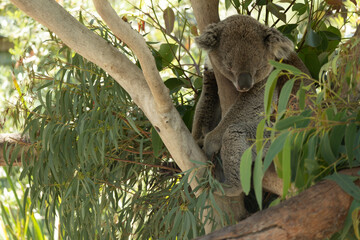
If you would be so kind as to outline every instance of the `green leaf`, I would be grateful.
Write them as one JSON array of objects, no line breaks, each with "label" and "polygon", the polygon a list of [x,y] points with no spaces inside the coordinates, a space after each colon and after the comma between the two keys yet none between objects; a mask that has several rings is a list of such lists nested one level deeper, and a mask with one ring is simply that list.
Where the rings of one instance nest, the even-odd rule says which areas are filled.
[{"label": "green leaf", "polygon": [[158,52],[160,55],[162,59],[162,68],[164,68],[170,65],[175,56],[178,46],[179,45],[173,44],[169,44],[165,43],[167,44],[161,44]]},{"label": "green leaf", "polygon": [[242,187],[245,194],[248,195],[250,191],[251,185],[252,157],[252,147],[249,147],[243,154],[241,158],[240,165],[240,178]]},{"label": "green leaf", "polygon": [[170,93],[174,93],[180,91],[178,90],[182,89],[180,88],[185,86],[184,82],[178,78],[171,78],[167,79],[164,83],[166,87],[170,90]]},{"label": "green leaf", "polygon": [[168,7],[164,10],[163,15],[163,16],[165,24],[165,29],[167,34],[170,34],[173,30],[174,29],[175,15],[174,11],[169,7]]},{"label": "green leaf", "polygon": [[265,116],[268,117],[270,116],[271,112],[271,105],[273,97],[273,95],[276,85],[278,77],[278,74],[281,72],[279,71],[281,70],[277,69],[272,72],[271,73],[268,78],[265,86],[264,101]]},{"label": "green leaf", "polygon": [[318,79],[319,75],[319,72],[321,68],[321,63],[320,63],[318,55],[316,53],[312,52],[305,55],[305,60],[304,62],[306,66],[310,72],[312,76],[316,79]]},{"label": "green leaf", "polygon": [[259,152],[261,149],[263,145],[264,141],[264,131],[265,127],[266,119],[262,119],[259,123],[257,127],[256,134],[256,152]]},{"label": "green leaf", "polygon": [[195,88],[196,89],[201,89],[203,84],[203,79],[199,77],[195,79],[193,84]]},{"label": "green leaf", "polygon": [[[337,41],[341,41],[341,33],[339,32],[323,31],[321,32],[324,33],[327,39],[327,40],[331,41],[333,40]],[[338,30],[337,28],[336,30]]]},{"label": "green leaf", "polygon": [[290,132],[286,131],[285,132],[280,135],[281,136],[276,137],[272,144],[270,146],[266,154],[264,161],[264,172],[266,171],[272,162],[275,157],[283,148],[285,141],[287,138]]},{"label": "green leaf", "polygon": [[267,0],[256,0],[256,5],[260,6],[265,5],[267,4]]},{"label": "green leaf", "polygon": [[267,10],[273,14],[275,16],[285,23],[286,23],[286,14],[282,12],[279,11],[282,10],[280,6],[273,4],[275,3],[269,2],[268,2],[266,6]]},{"label": "green leaf", "polygon": [[233,0],[233,1],[235,8],[239,8],[240,6],[240,1],[238,0]]},{"label": "green leaf", "polygon": [[291,137],[287,137],[282,151],[282,169],[283,189],[283,197],[285,198],[287,194],[288,190],[290,186],[291,180]]},{"label": "green leaf", "polygon": [[278,104],[278,118],[282,118],[281,117],[284,113],[286,110],[287,105],[289,100],[290,95],[295,81],[295,79],[290,79],[292,80],[287,81],[282,88],[280,94]]},{"label": "green leaf", "polygon": [[318,145],[318,141],[319,137],[317,135],[313,135],[309,140],[307,144],[307,155],[305,159],[305,166],[308,170],[309,173],[311,173],[316,169],[318,168],[318,165],[315,159],[316,150]]},{"label": "green leaf", "polygon": [[303,86],[303,82],[301,82],[301,84],[300,88],[297,93],[299,100],[299,106],[300,110],[304,110],[305,108],[305,103],[306,97],[305,90]]},{"label": "green leaf", "polygon": [[354,158],[354,149],[355,149],[354,145],[357,135],[356,127],[357,129],[357,127],[355,123],[351,123],[346,127],[345,132],[345,142],[346,152],[347,154],[350,167],[352,167],[352,165]]},{"label": "green leaf", "polygon": [[295,75],[299,75],[303,72],[297,68],[293,66],[288,64],[282,63],[272,60],[270,60],[269,63],[275,67],[277,69],[284,70],[282,71],[287,71],[294,74]]},{"label": "green leaf", "polygon": [[231,4],[231,0],[225,0],[225,8],[226,10],[230,8]]},{"label": "green leaf", "polygon": [[262,181],[264,173],[263,171],[262,160],[262,155],[263,151],[261,150],[257,155],[255,160],[254,171],[253,179],[254,183],[254,189],[256,198],[260,209],[262,209]]},{"label": "green leaf", "polygon": [[293,30],[295,30],[297,28],[298,24],[286,24],[284,25],[283,25],[277,28],[280,32],[284,34],[284,35],[291,34]]},{"label": "green leaf", "polygon": [[158,133],[155,129],[156,128],[152,127],[151,130],[152,146],[154,154],[155,157],[159,157],[160,154],[163,147],[163,143]]},{"label": "green leaf", "polygon": [[292,127],[296,128],[297,125],[300,125],[307,121],[309,121],[309,119],[303,116],[299,115],[300,116],[291,116],[287,118],[283,119],[276,123],[275,128],[277,130],[284,130],[289,128]]},{"label": "green leaf", "polygon": [[339,239],[341,240],[346,239],[346,236],[350,229],[353,225],[352,215],[353,211],[360,207],[360,201],[354,199],[352,202],[345,220],[343,228],[341,231],[341,235]]},{"label": "green leaf", "polygon": [[142,136],[142,135],[136,125],[133,119],[131,118],[133,117],[127,116],[126,117],[126,118],[131,127],[138,135]]},{"label": "green leaf", "polygon": [[357,177],[351,176],[343,174],[340,174],[335,172],[335,173],[329,176],[325,177],[325,179],[331,180],[336,182],[343,190],[354,198],[354,200],[360,201],[360,187],[357,186],[357,185],[353,182],[359,178]]},{"label": "green leaf", "polygon": [[297,11],[299,16],[300,16],[306,12],[307,8],[308,7],[304,4],[302,3],[295,3],[292,8],[293,11]]},{"label": "green leaf", "polygon": [[343,144],[341,144],[344,138],[346,127],[345,125],[336,125],[338,126],[334,126],[331,131],[329,137],[330,135],[330,145],[333,152],[335,156],[338,156],[340,147]]},{"label": "green leaf", "polygon": [[330,143],[328,132],[325,132],[322,138],[321,139],[320,144],[320,148],[321,154],[323,158],[329,165],[333,164],[336,160],[336,158],[333,153]]},{"label": "green leaf", "polygon": [[312,47],[317,47],[321,44],[322,40],[321,36],[318,33],[314,32],[311,28],[308,28],[306,39],[306,44]]}]

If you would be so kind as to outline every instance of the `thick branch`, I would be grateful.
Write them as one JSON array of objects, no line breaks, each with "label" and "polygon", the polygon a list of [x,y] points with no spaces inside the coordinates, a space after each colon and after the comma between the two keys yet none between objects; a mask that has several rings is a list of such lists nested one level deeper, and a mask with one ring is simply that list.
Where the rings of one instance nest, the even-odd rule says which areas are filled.
[{"label": "thick branch", "polygon": [[[61,7],[56,1],[50,0],[12,0],[13,3],[28,15],[32,17],[58,35],[61,40],[72,49],[84,57],[101,67],[113,77],[131,96],[134,101],[143,111],[157,130],[164,143],[181,170],[186,171],[196,166],[189,159],[195,159],[206,163],[207,159],[192,137],[177,111],[173,106],[166,112],[160,114],[156,111],[157,107],[153,97],[141,70],[115,48],[109,44],[102,38],[86,28]],[[197,186],[196,180],[190,183],[193,188]]]},{"label": "thick branch", "polygon": [[[334,182],[329,180],[325,180],[317,184],[298,195],[276,206],[257,213],[235,225],[227,227],[200,238],[197,240],[220,239],[262,240],[273,239],[281,240],[304,239],[324,239],[339,231],[342,227],[346,217],[353,198],[346,193]],[[360,168],[343,171],[343,173],[356,176]],[[356,185],[360,185],[358,181]]]},{"label": "thick branch", "polygon": [[107,0],[93,0],[93,2],[97,11],[102,18],[115,35],[127,44],[135,53],[139,60],[146,80],[148,84],[153,96],[157,107],[160,113],[168,112],[173,105],[171,100],[169,96],[169,90],[163,83],[156,66],[155,60],[144,39],[138,32],[131,28],[130,24],[127,23],[120,18],[115,11],[111,6]]},{"label": "thick branch", "polygon": [[191,0],[191,5],[193,9],[194,14],[197,21],[197,24],[200,31],[202,31],[208,24],[215,23],[220,21],[218,8],[219,2],[219,0]]}]

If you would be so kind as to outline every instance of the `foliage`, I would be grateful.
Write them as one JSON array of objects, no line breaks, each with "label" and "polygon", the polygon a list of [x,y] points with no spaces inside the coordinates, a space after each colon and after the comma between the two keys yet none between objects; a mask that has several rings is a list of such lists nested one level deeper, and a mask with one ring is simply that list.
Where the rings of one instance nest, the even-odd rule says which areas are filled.
[{"label": "foliage", "polygon": [[[62,238],[81,239],[137,239],[160,238],[173,239],[177,237],[183,239],[192,238],[204,233],[204,221],[212,223],[214,208],[221,212],[214,199],[211,189],[220,185],[211,176],[211,170],[207,164],[199,167],[208,169],[207,178],[199,179],[201,188],[206,189],[195,199],[195,192],[199,189],[189,190],[188,179],[190,172],[181,174],[165,149],[158,135],[142,112],[132,101],[128,94],[104,71],[68,48],[50,32],[50,39],[46,42],[51,45],[52,51],[47,55],[46,71],[40,74],[34,71],[29,75],[34,86],[28,87],[36,96],[36,106],[32,109],[24,104],[21,96],[20,101],[28,113],[23,131],[29,135],[31,145],[28,150],[21,150],[23,167],[20,178],[29,180],[29,194],[31,198],[31,209],[38,208],[44,212],[47,229],[52,238],[57,231]],[[185,24],[176,27],[183,28],[179,39],[170,33],[164,34],[165,43],[149,42],[149,47],[152,51],[161,74],[168,78],[164,83],[170,88],[175,104],[190,127],[192,118],[188,112],[193,112],[193,98],[188,95],[202,85],[193,86],[200,79],[192,66],[196,63],[191,53],[183,44],[186,29],[190,29],[186,21],[178,13],[176,17]],[[130,49],[112,34],[104,24],[86,12],[79,12],[79,20],[125,54],[137,64],[137,60]],[[148,17],[158,28],[157,15]],[[6,159],[10,164],[15,159]],[[229,220],[224,217],[223,224]],[[14,151],[21,149],[20,145]],[[7,148],[7,152],[13,149]]]},{"label": "foliage", "polygon": [[[29,189],[25,188],[19,181],[14,183],[9,173],[5,170],[1,169],[0,174],[6,178],[0,182],[2,189],[1,187],[0,215],[2,220],[1,225],[1,236],[5,239],[45,239],[46,230],[44,226],[45,222],[40,218],[38,213],[30,212],[29,209],[30,204]],[[12,175],[17,175],[13,170]],[[18,208],[14,208],[14,206],[19,206]],[[10,188],[10,192],[6,191]]]},{"label": "foliage", "polygon": [[[46,229],[53,238],[58,233],[62,238],[79,239],[188,239],[204,234],[204,222],[213,223],[213,208],[222,213],[214,201],[213,190],[222,186],[212,177],[210,165],[199,164],[199,168],[206,168],[204,179],[197,179],[204,190],[198,197],[197,188],[191,191],[188,184],[189,172],[180,173],[156,132],[142,112],[132,101],[128,94],[104,71],[66,47],[53,33],[42,29],[32,20],[23,16],[9,4],[11,14],[18,15],[17,29],[32,33],[27,36],[9,36],[15,44],[12,53],[18,64],[12,69],[21,94],[14,108],[14,117],[27,119],[22,129],[30,136],[31,147],[22,153],[23,161],[20,178],[30,183],[24,194],[24,204],[18,203],[19,208],[31,205],[30,210],[39,209],[45,217]],[[309,68],[313,78],[325,80],[318,83],[321,89],[319,94],[306,94],[306,86],[302,87],[290,105],[283,104],[290,98],[290,91],[295,81],[300,81],[303,75],[288,66],[274,63],[278,67],[296,75],[282,90],[275,123],[265,124],[270,117],[272,86],[276,81],[278,71],[272,74],[267,85],[268,91],[265,99],[266,117],[258,131],[256,148],[260,154],[264,150],[262,128],[271,131],[270,145],[263,164],[261,154],[255,159],[254,174],[241,174],[245,190],[250,190],[252,175],[254,180],[256,198],[261,206],[261,179],[267,166],[274,160],[285,182],[284,197],[288,192],[292,182],[300,191],[326,176],[346,167],[353,167],[359,164],[359,152],[356,147],[359,141],[358,114],[358,104],[354,104],[345,96],[338,93],[341,80],[346,79],[350,90],[354,90],[354,69],[350,69],[354,59],[344,60],[349,54],[343,49],[338,56],[333,54],[341,39],[339,20],[334,18],[335,6],[322,1],[284,2],[237,0],[225,0],[225,8],[232,6],[240,13],[252,15],[268,25],[275,26],[293,41],[301,58]],[[123,14],[122,18],[144,35],[153,54],[165,84],[169,89],[175,105],[187,126],[191,126],[196,101],[201,91],[202,82],[200,69],[201,55],[191,39],[197,35],[196,23],[186,1],[177,1],[177,4],[168,3],[169,7],[159,12],[156,4],[152,2],[148,12],[140,6],[134,6],[137,11]],[[131,50],[111,33],[105,25],[89,12],[83,10],[74,12],[81,22],[128,56],[135,63],[141,67]],[[341,175],[333,175],[333,180],[346,182],[350,193],[357,197],[353,190],[352,179],[345,178]],[[250,149],[243,157],[242,170],[251,169]],[[230,217],[223,214],[222,226],[232,221]],[[34,40],[33,35],[37,37],[45,35],[46,40]],[[4,218],[10,214],[6,209],[2,211]],[[37,61],[25,61],[34,55]],[[344,10],[340,9],[336,14],[343,16]],[[349,15],[343,19],[347,22],[353,18]],[[33,219],[24,212],[24,219]],[[203,219],[205,211],[208,215],[208,219]],[[15,176],[13,167],[8,170]],[[359,207],[354,200],[354,210]],[[349,10],[353,3],[346,3]]]}]

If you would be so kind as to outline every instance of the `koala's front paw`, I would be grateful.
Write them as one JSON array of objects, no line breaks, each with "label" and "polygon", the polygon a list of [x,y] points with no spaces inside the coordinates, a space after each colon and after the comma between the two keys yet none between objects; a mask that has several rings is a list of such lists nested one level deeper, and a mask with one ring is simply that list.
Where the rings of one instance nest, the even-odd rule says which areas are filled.
[{"label": "koala's front paw", "polygon": [[214,155],[215,154],[219,152],[221,148],[221,139],[217,135],[210,133],[206,135],[204,141],[204,146],[203,148],[205,153],[208,158],[208,159],[212,159]]}]

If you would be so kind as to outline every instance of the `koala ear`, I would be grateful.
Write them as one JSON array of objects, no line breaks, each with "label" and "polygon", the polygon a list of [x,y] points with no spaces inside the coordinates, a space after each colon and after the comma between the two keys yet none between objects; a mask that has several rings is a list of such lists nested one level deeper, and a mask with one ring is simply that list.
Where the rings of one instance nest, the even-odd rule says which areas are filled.
[{"label": "koala ear", "polygon": [[291,40],[290,40],[277,30],[273,28],[267,28],[265,31],[265,36],[264,41],[266,46],[268,46],[270,51],[274,54],[276,58],[280,59],[282,58],[287,59],[290,54],[294,50],[294,46]]},{"label": "koala ear", "polygon": [[221,24],[219,23],[214,23],[207,26],[204,31],[200,36],[195,38],[195,40],[198,46],[203,49],[207,50],[211,50],[216,48],[218,45],[220,41],[220,36],[222,29]]}]

